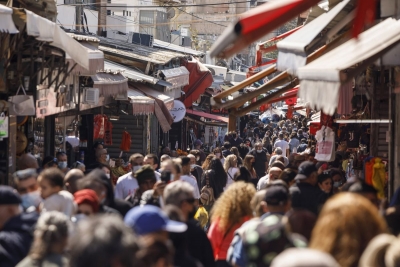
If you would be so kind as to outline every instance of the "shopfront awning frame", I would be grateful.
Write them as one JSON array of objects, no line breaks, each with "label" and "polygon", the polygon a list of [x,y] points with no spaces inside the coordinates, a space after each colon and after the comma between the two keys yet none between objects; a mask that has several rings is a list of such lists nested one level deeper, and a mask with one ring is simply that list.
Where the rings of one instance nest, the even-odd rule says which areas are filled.
[{"label": "shopfront awning frame", "polygon": [[221,116],[208,113],[200,111],[189,109],[187,109],[186,112],[186,114],[190,114],[206,118],[219,121],[224,123],[228,123],[229,119],[226,117]]},{"label": "shopfront awning frame", "polygon": [[[340,86],[348,82],[357,74],[373,63],[380,57],[400,42],[400,22],[392,18],[389,18],[384,21],[376,25],[358,36],[358,39],[352,39],[338,47],[327,53],[323,56],[298,70],[298,76],[300,80],[300,84],[299,97],[310,103],[311,108],[321,109],[327,114],[334,114],[338,103],[339,91]],[[347,75],[342,75],[345,71]]]},{"label": "shopfront awning frame", "polygon": [[115,96],[117,95],[126,93],[128,89],[128,79],[124,77],[121,73],[99,72],[95,75],[92,75],[91,77],[93,81],[93,88],[98,88],[101,95],[105,97],[111,96]]},{"label": "shopfront awning frame", "polygon": [[11,34],[15,34],[19,33],[18,29],[16,27],[12,18],[13,10],[13,9],[0,4],[0,22],[1,20],[0,27],[0,32],[5,32]]},{"label": "shopfront awning frame", "polygon": [[343,0],[328,12],[321,15],[303,27],[303,28],[277,43],[278,53],[277,69],[281,71],[287,70],[289,74],[296,75],[297,70],[298,68],[306,65],[307,55],[317,47],[328,42],[331,38],[337,34],[354,19],[355,13],[355,5],[354,0]]}]

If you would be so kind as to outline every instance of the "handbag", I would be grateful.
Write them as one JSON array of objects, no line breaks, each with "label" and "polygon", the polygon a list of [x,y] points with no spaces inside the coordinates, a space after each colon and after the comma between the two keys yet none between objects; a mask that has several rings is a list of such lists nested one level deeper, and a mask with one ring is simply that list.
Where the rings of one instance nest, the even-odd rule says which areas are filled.
[{"label": "handbag", "polygon": [[[9,114],[11,115],[22,116],[31,116],[36,115],[36,112],[34,100],[33,96],[29,95],[26,95],[26,91],[22,85],[20,85],[15,96],[13,96],[9,97],[8,101],[12,104],[9,110]],[[19,93],[22,88],[23,95],[19,95]]]},{"label": "handbag", "polygon": [[212,205],[215,201],[213,189],[214,188],[210,187],[209,181],[209,177],[208,173],[205,174],[206,178],[206,184],[201,190],[200,198],[203,205]]}]

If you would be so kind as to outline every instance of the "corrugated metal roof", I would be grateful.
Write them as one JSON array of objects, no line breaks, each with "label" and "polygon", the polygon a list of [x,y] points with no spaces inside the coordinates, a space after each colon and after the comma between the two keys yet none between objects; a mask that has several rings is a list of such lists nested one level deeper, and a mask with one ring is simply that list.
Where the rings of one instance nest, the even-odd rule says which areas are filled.
[{"label": "corrugated metal roof", "polygon": [[144,74],[136,71],[132,69],[116,63],[106,60],[104,62],[104,67],[105,71],[112,70],[116,70],[121,71],[122,75],[129,79],[129,80],[137,82],[146,82],[152,84],[157,84],[159,81],[159,79]]},{"label": "corrugated metal roof", "polygon": [[198,57],[202,57],[206,54],[204,52],[198,51],[190,48],[184,47],[170,43],[166,42],[156,39],[154,39],[153,44],[153,46],[159,48],[174,51]]},{"label": "corrugated metal roof", "polygon": [[145,62],[150,62],[156,64],[164,65],[168,63],[172,60],[186,57],[184,54],[170,51],[162,50],[156,48],[138,45],[133,44],[122,41],[102,37],[98,37],[100,40],[100,44],[99,49],[105,53],[123,56]]},{"label": "corrugated metal roof", "polygon": [[76,34],[72,33],[66,33],[73,38],[78,41],[93,42],[99,43],[101,41],[97,38],[92,36]]}]

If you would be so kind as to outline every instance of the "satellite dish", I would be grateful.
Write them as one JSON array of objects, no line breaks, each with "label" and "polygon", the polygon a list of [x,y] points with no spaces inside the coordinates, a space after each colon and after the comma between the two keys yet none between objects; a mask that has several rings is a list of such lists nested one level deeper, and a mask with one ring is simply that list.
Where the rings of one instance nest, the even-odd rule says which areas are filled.
[{"label": "satellite dish", "polygon": [[180,15],[180,11],[176,8],[174,7],[172,7],[168,9],[167,12],[167,16],[169,20],[174,20]]}]

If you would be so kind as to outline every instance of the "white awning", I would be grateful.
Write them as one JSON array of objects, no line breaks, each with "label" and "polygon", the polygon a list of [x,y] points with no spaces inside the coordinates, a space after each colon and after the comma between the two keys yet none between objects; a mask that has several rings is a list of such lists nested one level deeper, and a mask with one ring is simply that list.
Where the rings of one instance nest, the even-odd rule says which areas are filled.
[{"label": "white awning", "polygon": [[101,95],[106,97],[109,96],[115,96],[117,95],[126,93],[128,89],[128,79],[124,77],[121,73],[108,73],[100,72],[95,75],[91,76],[92,79],[94,84],[93,87],[95,88],[99,88],[100,94]]},{"label": "white awning", "polygon": [[181,66],[181,67],[169,69],[161,70],[161,72],[165,77],[165,81],[166,81],[172,84],[172,86],[169,86],[165,88],[168,90],[172,90],[174,89],[183,87],[189,84],[189,71],[183,66]]},{"label": "white awning", "polygon": [[0,5],[0,32],[7,32],[11,34],[16,34],[19,32],[16,27],[12,18],[13,10],[10,8],[3,5]]},{"label": "white awning", "polygon": [[50,43],[50,45],[57,47],[61,49],[67,53],[74,61],[87,70],[89,70],[89,55],[87,49],[78,42],[71,37],[66,33],[57,25],[53,22],[49,20],[37,15],[30,11],[25,9],[26,16],[27,34],[36,38],[37,40]]},{"label": "white awning", "polygon": [[153,114],[155,111],[155,100],[151,98],[144,95],[144,94],[137,90],[130,88],[127,92],[128,100],[129,98],[131,105],[132,103],[133,111],[133,115],[144,115]]},{"label": "white awning", "polygon": [[352,39],[324,55],[307,65],[298,69],[298,76],[300,80],[300,84],[299,97],[310,104],[312,108],[320,109],[325,113],[331,115],[334,113],[338,103],[340,86],[351,80],[357,74],[375,61],[386,52],[400,42],[400,22],[391,18],[389,18],[359,35],[358,39]]},{"label": "white awning", "polygon": [[[104,56],[103,52],[99,50],[93,45],[89,42],[83,41],[85,42],[80,42],[80,43],[87,51],[89,58],[89,69],[85,69],[85,68],[79,65],[75,66],[75,67],[71,72],[71,74],[76,74],[80,76],[88,76],[95,75],[98,71],[103,70],[104,70]],[[70,67],[71,67],[76,63],[75,60],[73,60],[69,54],[66,54],[66,58],[70,63]]]},{"label": "white awning", "polygon": [[283,40],[277,43],[278,52],[277,69],[283,71],[287,70],[289,74],[295,75],[298,68],[306,65],[307,59],[307,55],[311,53],[316,48],[330,39],[346,26],[354,17],[353,11],[355,7],[353,0],[344,0],[333,8],[328,12],[321,15],[303,27],[303,28],[292,34]]}]

